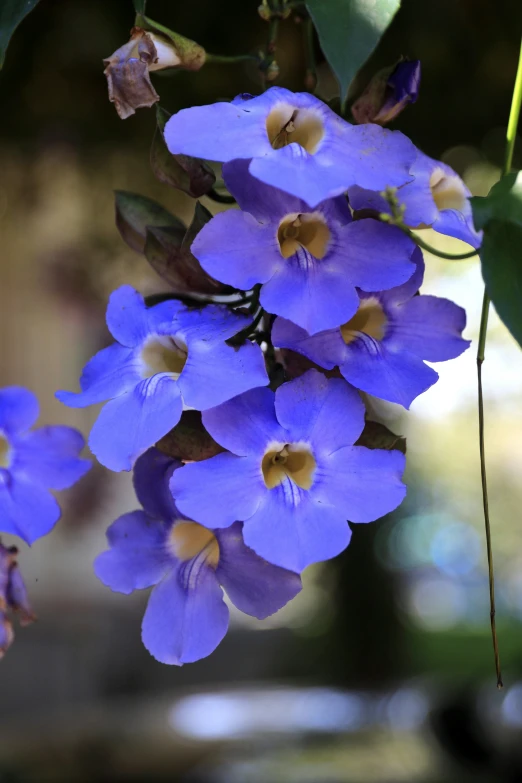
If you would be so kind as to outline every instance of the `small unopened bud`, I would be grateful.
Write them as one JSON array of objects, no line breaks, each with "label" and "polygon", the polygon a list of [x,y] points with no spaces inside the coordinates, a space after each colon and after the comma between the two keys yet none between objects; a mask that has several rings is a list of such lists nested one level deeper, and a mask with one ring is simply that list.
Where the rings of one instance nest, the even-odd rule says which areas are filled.
[{"label": "small unopened bud", "polygon": [[419,60],[410,61],[402,58],[398,63],[388,68],[383,69],[376,73],[364,91],[351,108],[353,117],[358,124],[373,123],[384,125],[396,118],[409,103],[415,103],[418,96],[420,83],[421,67]]},{"label": "small unopened bud", "polygon": [[310,70],[307,70],[305,76],[304,84],[307,91],[311,93],[315,91],[317,84],[317,78],[315,73]]},{"label": "small unopened bud", "polygon": [[131,39],[103,62],[106,66],[104,72],[108,81],[109,100],[114,103],[119,116],[124,119],[134,114],[137,108],[149,107],[158,101],[159,97],[150,80],[149,72],[171,68],[190,70],[198,70],[204,64],[206,54],[204,49],[196,43],[169,31],[169,35],[159,33],[136,27],[131,30]]},{"label": "small unopened bud", "polygon": [[258,6],[258,13],[261,18],[265,21],[270,21],[272,15],[271,11],[266,2],[263,2],[262,4]]},{"label": "small unopened bud", "polygon": [[280,70],[278,65],[275,60],[269,64],[265,74],[267,82],[272,82],[278,79],[280,74]]}]

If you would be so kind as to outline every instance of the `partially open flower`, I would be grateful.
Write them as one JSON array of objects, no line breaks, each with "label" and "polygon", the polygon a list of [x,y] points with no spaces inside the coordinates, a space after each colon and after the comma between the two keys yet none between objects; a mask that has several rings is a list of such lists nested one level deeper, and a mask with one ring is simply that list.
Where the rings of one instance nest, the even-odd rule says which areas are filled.
[{"label": "partially open flower", "polygon": [[10,616],[12,612],[19,612],[20,625],[27,625],[36,619],[29,603],[24,583],[17,564],[17,558],[18,550],[14,547],[6,548],[0,543],[0,658],[2,658],[14,639],[14,635],[12,623]]},{"label": "partially open flower", "polygon": [[408,104],[416,102],[418,96],[420,81],[421,69],[420,60],[410,61],[402,58],[398,63],[390,67],[382,69],[376,73],[362,94],[353,105],[351,110],[354,118],[358,124],[373,123],[384,125],[396,118]]},{"label": "partially open flower", "polygon": [[135,27],[131,31],[131,39],[103,61],[106,67],[104,72],[108,80],[109,100],[114,103],[119,116],[124,119],[134,114],[137,108],[149,107],[158,101],[159,97],[150,80],[149,72],[170,68],[178,68],[186,70],[198,70],[205,62],[205,51],[197,44],[174,33],[169,37]]}]

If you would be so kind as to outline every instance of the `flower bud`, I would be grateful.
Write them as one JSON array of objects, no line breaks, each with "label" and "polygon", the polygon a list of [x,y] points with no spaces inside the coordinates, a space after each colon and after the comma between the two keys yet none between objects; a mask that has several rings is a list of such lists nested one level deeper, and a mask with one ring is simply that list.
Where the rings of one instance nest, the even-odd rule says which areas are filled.
[{"label": "flower bud", "polygon": [[134,114],[137,108],[150,107],[159,100],[159,96],[153,86],[149,75],[151,71],[173,68],[188,70],[198,70],[204,64],[206,55],[204,49],[196,43],[166,29],[164,34],[134,26],[131,32],[131,39],[103,61],[106,66],[104,72],[108,81],[109,100],[114,103],[119,116],[124,119]]},{"label": "flower bud", "polygon": [[353,117],[358,124],[373,123],[384,125],[396,118],[408,103],[415,103],[418,96],[420,81],[421,69],[420,60],[410,61],[402,58],[398,63],[388,68],[383,69],[376,73],[362,94],[353,105],[351,109]]},{"label": "flower bud", "polygon": [[9,615],[14,612],[18,612],[21,625],[26,625],[36,619],[29,603],[25,586],[17,564],[17,558],[18,550],[14,547],[6,548],[0,543],[0,657],[1,659],[14,640],[13,626]]},{"label": "flower bud", "polygon": [[273,82],[279,77],[280,73],[280,69],[276,61],[274,59],[269,65],[266,71],[265,77],[268,82]]}]

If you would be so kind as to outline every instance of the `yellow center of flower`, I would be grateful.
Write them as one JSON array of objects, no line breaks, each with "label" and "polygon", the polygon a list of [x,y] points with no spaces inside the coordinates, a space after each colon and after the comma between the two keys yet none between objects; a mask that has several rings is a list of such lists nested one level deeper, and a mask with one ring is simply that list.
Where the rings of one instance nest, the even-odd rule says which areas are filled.
[{"label": "yellow center of flower", "polygon": [[430,177],[430,187],[432,196],[439,211],[449,209],[453,209],[461,211],[465,208],[467,199],[462,181],[457,175],[448,175],[442,168],[437,168],[432,173]]},{"label": "yellow center of flower", "polygon": [[358,311],[350,320],[340,327],[342,337],[345,343],[349,344],[355,340],[361,332],[377,340],[382,340],[386,330],[387,318],[379,301],[376,298],[370,297],[361,301]]},{"label": "yellow center of flower", "polygon": [[319,213],[289,214],[280,223],[277,236],[281,254],[285,258],[291,257],[302,247],[309,251],[311,255],[318,259],[322,259],[326,253],[331,235],[328,227]]},{"label": "yellow center of flower", "polygon": [[212,532],[198,523],[180,520],[176,522],[171,530],[169,544],[175,556],[182,561],[188,561],[201,555],[205,561],[205,563],[215,569],[218,565],[220,553],[218,541]]},{"label": "yellow center of flower", "polygon": [[10,446],[8,440],[4,436],[0,434],[0,468],[5,468],[9,467],[10,461]]},{"label": "yellow center of flower", "polygon": [[315,112],[305,109],[297,109],[286,104],[279,104],[272,109],[266,120],[266,127],[268,138],[273,149],[278,149],[295,142],[311,154],[315,153],[324,135],[324,128],[322,120]]},{"label": "yellow center of flower", "polygon": [[316,463],[314,456],[306,446],[293,444],[284,444],[269,449],[265,454],[262,461],[262,472],[266,487],[272,489],[281,484],[286,477],[290,479],[298,486],[303,489],[308,489],[312,486]]},{"label": "yellow center of flower", "polygon": [[187,360],[188,353],[186,344],[182,340],[173,338],[169,336],[156,336],[155,338],[147,342],[143,348],[141,354],[141,358],[144,364],[144,377],[148,378],[160,373],[170,373],[176,380],[181,373]]}]

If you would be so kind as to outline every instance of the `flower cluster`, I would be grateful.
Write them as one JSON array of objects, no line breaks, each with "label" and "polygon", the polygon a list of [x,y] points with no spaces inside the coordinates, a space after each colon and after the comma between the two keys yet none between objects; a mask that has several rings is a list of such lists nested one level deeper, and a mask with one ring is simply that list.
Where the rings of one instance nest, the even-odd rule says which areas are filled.
[{"label": "flower cluster", "polygon": [[[84,439],[77,430],[64,426],[48,426],[30,431],[39,413],[37,397],[24,387],[11,386],[0,389],[0,533],[15,535],[30,545],[51,531],[60,517],[60,507],[49,491],[69,488],[84,475],[91,466],[90,461],[78,457],[84,445]],[[5,548],[0,541],[0,658],[13,641],[12,623],[8,617],[9,610],[20,612],[22,625],[34,620],[16,558],[18,551],[16,547]]]},{"label": "flower cluster", "polygon": [[[257,98],[244,94],[233,101],[181,110],[165,124],[165,141],[171,153],[223,162],[223,180],[239,207],[216,215],[201,228],[190,248],[206,274],[227,286],[228,296],[189,305],[172,298],[149,306],[135,290],[125,285],[111,295],[106,322],[116,342],[96,355],[83,370],[80,393],[59,392],[57,397],[70,406],[106,403],[90,435],[91,450],[111,470],[134,470],[135,490],[143,509],[120,517],[108,530],[109,549],[96,560],[95,573],[110,588],[123,593],[154,586],[143,622],[143,643],[159,661],[176,664],[197,660],[213,651],[226,632],[229,617],[222,590],[239,610],[261,618],[278,610],[300,590],[300,574],[307,566],[336,556],[349,545],[352,523],[369,523],[396,509],[405,496],[403,453],[358,445],[365,423],[365,408],[360,391],[406,406],[437,380],[437,372],[424,363],[452,359],[466,349],[464,311],[448,300],[418,294],[424,275],[424,259],[408,233],[377,218],[389,208],[380,191],[395,187],[409,226],[429,226],[477,245],[480,239],[472,227],[466,189],[454,171],[422,155],[404,135],[373,124],[350,125],[313,96],[273,87]],[[185,408],[201,411],[202,431],[217,448],[203,459],[168,450],[168,435],[176,432]],[[291,379],[280,364],[289,350],[313,362],[313,368]]]}]

